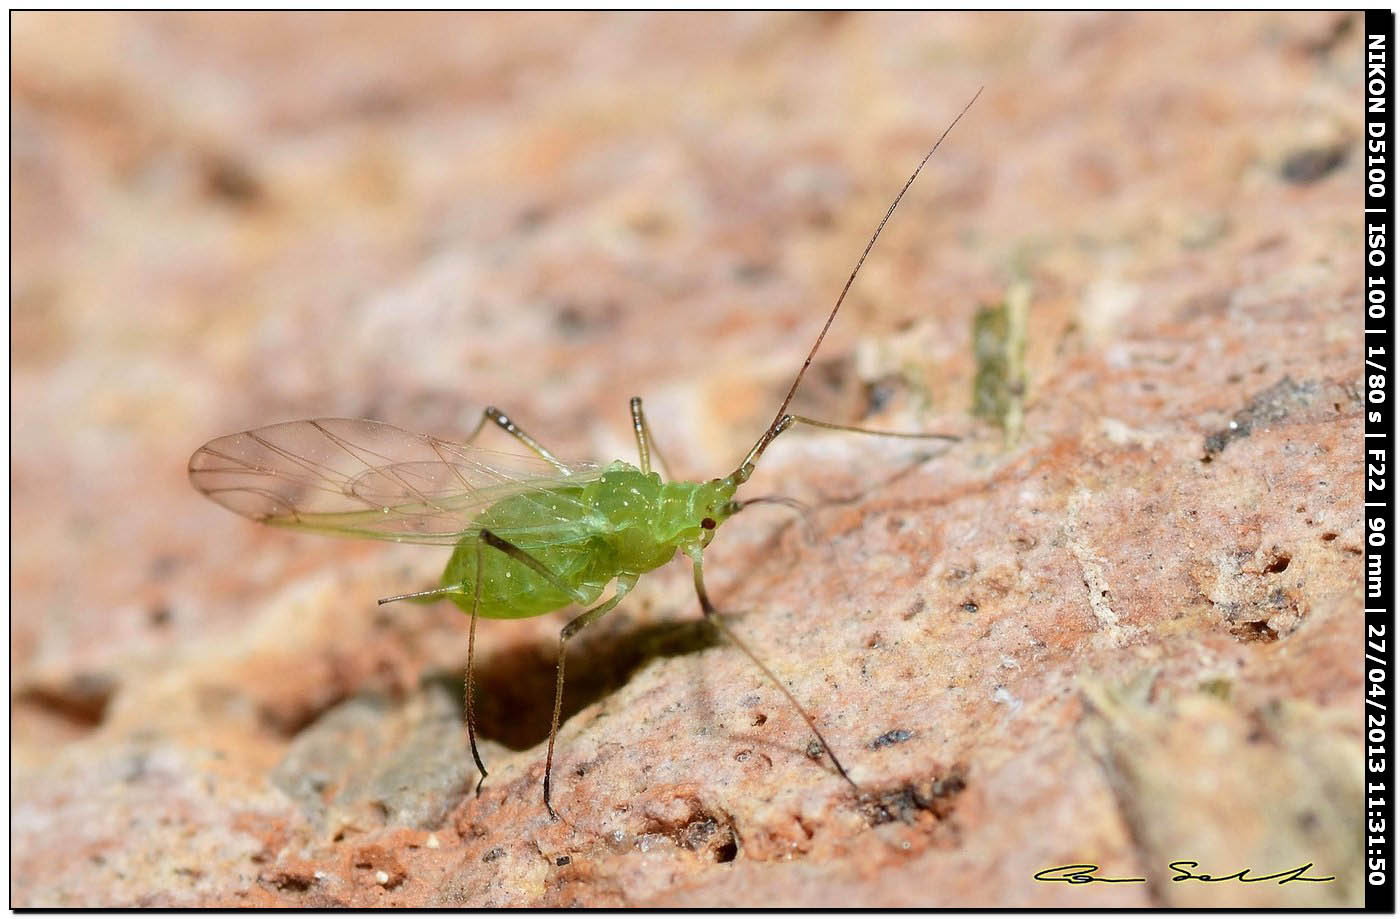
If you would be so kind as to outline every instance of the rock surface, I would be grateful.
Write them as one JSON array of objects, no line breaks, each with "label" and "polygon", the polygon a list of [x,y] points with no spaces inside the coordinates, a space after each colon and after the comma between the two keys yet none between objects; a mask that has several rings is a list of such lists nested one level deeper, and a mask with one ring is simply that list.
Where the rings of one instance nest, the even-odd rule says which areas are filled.
[{"label": "rock surface", "polygon": [[[1341,906],[1361,903],[1360,18],[1354,15],[125,15],[20,13],[13,18],[12,906]],[[296,417],[366,416],[444,435],[469,431],[485,403],[500,405],[562,455],[631,457],[626,397],[641,394],[671,467],[690,478],[727,473],[766,424],[875,221],[924,149],[982,83],[987,90],[907,197],[866,266],[802,393],[802,411],[848,423],[956,431],[965,439],[939,451],[831,432],[780,439],[745,494],[788,494],[811,506],[803,527],[780,507],[755,507],[724,526],[706,558],[711,592],[809,710],[860,786],[858,794],[822,760],[801,720],[741,655],[703,630],[683,563],[660,571],[576,642],[556,771],[557,824],[543,812],[540,789],[559,617],[482,624],[478,638],[486,783],[479,798],[459,719],[467,621],[451,607],[373,602],[432,582],[445,551],[331,541],[258,527],[199,498],[184,480],[187,455],[211,436]],[[1030,285],[1023,434],[1014,445],[970,417],[971,315],[1022,280]],[[1173,882],[1179,858],[1215,874],[1313,867],[1328,883]],[[1079,862],[1140,884],[1037,883],[1036,871]]]}]

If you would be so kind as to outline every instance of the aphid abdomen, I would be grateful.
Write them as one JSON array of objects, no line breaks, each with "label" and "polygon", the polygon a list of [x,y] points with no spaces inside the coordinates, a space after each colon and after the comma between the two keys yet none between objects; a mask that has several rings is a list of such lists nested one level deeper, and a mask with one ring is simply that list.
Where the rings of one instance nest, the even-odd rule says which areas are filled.
[{"label": "aphid abdomen", "polygon": [[[610,579],[616,574],[607,543],[600,531],[600,521],[590,514],[579,514],[582,486],[561,486],[554,489],[518,494],[502,500],[481,513],[475,522],[530,555],[552,573],[570,592],[564,591],[517,560],[491,546],[480,546],[481,585],[479,615],[490,619],[526,618],[541,615],[574,603],[590,603],[597,599]],[[475,529],[458,544],[445,568],[441,584],[456,588],[448,597],[468,614],[473,609],[480,537]]]}]

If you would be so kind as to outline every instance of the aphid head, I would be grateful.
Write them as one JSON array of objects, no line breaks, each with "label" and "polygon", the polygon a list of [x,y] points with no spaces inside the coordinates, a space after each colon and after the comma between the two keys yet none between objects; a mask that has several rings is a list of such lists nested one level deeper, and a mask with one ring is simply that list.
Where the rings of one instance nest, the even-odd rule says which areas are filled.
[{"label": "aphid head", "polygon": [[700,486],[693,508],[697,516],[700,529],[700,544],[702,548],[709,545],[718,526],[740,509],[741,504],[733,499],[737,484],[729,478],[712,480]]}]

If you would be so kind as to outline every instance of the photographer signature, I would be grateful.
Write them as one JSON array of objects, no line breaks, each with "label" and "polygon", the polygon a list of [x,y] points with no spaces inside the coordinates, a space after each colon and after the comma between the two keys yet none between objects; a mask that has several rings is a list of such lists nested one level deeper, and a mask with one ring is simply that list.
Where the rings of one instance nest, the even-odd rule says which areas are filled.
[{"label": "photographer signature", "polygon": [[[1170,862],[1168,866],[1175,874],[1169,879],[1174,882],[1192,881],[1209,882],[1237,881],[1243,883],[1254,883],[1266,881],[1276,881],[1280,885],[1295,881],[1320,883],[1334,881],[1335,876],[1319,877],[1304,876],[1306,872],[1314,867],[1313,863],[1307,863],[1296,868],[1267,875],[1252,875],[1253,868],[1244,868],[1232,874],[1216,876],[1203,872],[1197,873],[1193,870],[1201,867],[1199,862],[1188,860]],[[1094,883],[1146,883],[1146,878],[1109,878],[1095,876],[1100,866],[1092,864],[1071,864],[1041,870],[1034,875],[1035,880],[1045,882],[1060,882],[1074,885]]]}]

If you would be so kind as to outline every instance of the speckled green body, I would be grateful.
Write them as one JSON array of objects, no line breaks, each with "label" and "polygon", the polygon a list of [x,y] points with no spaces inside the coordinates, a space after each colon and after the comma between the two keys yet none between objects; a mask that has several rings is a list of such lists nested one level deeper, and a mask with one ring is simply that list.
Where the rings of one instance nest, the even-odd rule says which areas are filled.
[{"label": "speckled green body", "polygon": [[[534,557],[574,592],[566,593],[518,560],[489,545],[480,545],[481,585],[479,616],[500,619],[535,617],[573,603],[590,604],[601,596],[607,584],[616,577],[634,577],[663,565],[679,551],[707,546],[716,526],[737,509],[732,499],[738,484],[730,479],[663,483],[659,477],[618,460],[597,475],[571,483],[569,479],[505,498],[483,511],[474,522]],[[472,612],[480,537],[476,528],[456,546],[444,572],[441,584],[454,588],[449,596],[461,609]]]}]

